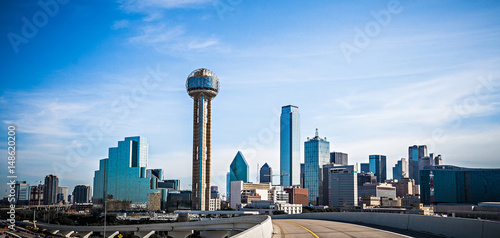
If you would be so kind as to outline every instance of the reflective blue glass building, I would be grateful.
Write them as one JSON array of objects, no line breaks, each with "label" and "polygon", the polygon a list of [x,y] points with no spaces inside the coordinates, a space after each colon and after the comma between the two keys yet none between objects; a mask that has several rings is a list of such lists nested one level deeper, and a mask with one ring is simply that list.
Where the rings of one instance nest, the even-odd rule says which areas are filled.
[{"label": "reflective blue glass building", "polygon": [[298,108],[298,106],[288,105],[282,107],[282,110],[280,120],[280,175],[280,184],[285,187],[296,185],[300,185],[300,118]]},{"label": "reflective blue glass building", "polygon": [[304,179],[304,188],[309,189],[309,202],[315,205],[319,205],[320,201],[320,196],[323,192],[323,174],[322,170],[324,165],[329,163],[330,157],[330,145],[326,138],[320,138],[318,134],[317,128],[315,137],[305,142],[304,145],[305,170]]},{"label": "reflective blue glass building", "polygon": [[272,185],[272,168],[266,163],[261,167],[260,172],[260,183],[271,183]]},{"label": "reflective blue glass building", "polygon": [[[481,202],[496,202],[500,201],[500,169],[482,169],[468,168],[446,165],[433,166],[434,186],[434,203],[460,203],[477,204]],[[421,188],[421,202],[426,205],[430,205],[430,170],[428,166],[420,171]]]},{"label": "reflective blue glass building", "polygon": [[249,179],[249,168],[248,164],[241,151],[238,151],[230,166],[230,181],[242,181],[245,183],[247,183]]},{"label": "reflective blue glass building", "polygon": [[398,179],[396,180],[401,181],[401,178],[404,177],[408,177],[408,163],[406,159],[407,158],[401,158],[401,160],[398,160],[395,166],[392,168],[393,172],[393,179]]},{"label": "reflective blue glass building", "polygon": [[[157,189],[158,178],[154,176],[147,177],[148,145],[146,137],[128,137],[123,141],[118,141],[118,147],[109,148],[108,157],[100,160],[99,166],[99,170],[95,171],[94,180],[94,203],[103,203],[103,199],[105,194],[113,199],[124,200],[128,200],[135,204],[143,204],[147,203],[147,197],[148,193],[153,193],[161,191],[163,201],[165,201],[167,189]],[[159,169],[155,171],[164,174]]]},{"label": "reflective blue glass building", "polygon": [[377,178],[377,182],[382,183],[380,182],[385,182],[387,178],[386,173],[387,175],[386,166],[386,156],[384,155],[370,155],[369,158],[369,167],[370,171],[369,172],[373,173]]}]

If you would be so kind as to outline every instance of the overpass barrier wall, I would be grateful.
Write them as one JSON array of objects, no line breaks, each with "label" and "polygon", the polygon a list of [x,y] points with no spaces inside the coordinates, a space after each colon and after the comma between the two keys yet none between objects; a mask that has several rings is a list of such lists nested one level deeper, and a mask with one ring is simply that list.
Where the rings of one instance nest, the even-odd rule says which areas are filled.
[{"label": "overpass barrier wall", "polygon": [[311,219],[326,220],[355,223],[375,225],[425,233],[439,236],[450,237],[465,238],[469,237],[488,238],[496,238],[500,237],[500,222],[462,218],[444,217],[439,217],[410,214],[373,213],[367,212],[332,212],[330,213],[308,213],[289,215],[276,215],[271,218],[276,219]]},{"label": "overpass barrier wall", "polygon": [[273,233],[273,229],[271,217],[269,215],[265,220],[246,230],[231,237],[240,238],[271,238]]}]

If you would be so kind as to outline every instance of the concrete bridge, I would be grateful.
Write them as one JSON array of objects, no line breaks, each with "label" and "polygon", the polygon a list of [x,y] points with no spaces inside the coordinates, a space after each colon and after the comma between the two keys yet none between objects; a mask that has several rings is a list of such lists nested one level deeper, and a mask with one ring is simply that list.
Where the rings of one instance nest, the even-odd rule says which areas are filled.
[{"label": "concrete bridge", "polygon": [[[105,237],[112,238],[117,237],[122,232],[131,232],[140,237],[147,238],[156,232],[163,231],[167,232],[168,236],[176,238],[184,238],[196,231],[200,231],[201,235],[208,238],[238,237],[244,230],[246,234],[255,230],[262,235],[258,236],[253,235],[249,237],[263,237],[263,227],[267,228],[265,237],[271,237],[272,233],[272,224],[270,216],[258,215],[240,217],[198,221],[192,222],[170,223],[163,223],[136,225],[127,225],[107,226]],[[56,234],[68,237],[75,233],[80,234],[82,238],[87,238],[93,235],[98,235],[102,237],[104,234],[104,226],[72,226],[56,225],[41,223],[37,223],[37,226],[49,233]]]}]

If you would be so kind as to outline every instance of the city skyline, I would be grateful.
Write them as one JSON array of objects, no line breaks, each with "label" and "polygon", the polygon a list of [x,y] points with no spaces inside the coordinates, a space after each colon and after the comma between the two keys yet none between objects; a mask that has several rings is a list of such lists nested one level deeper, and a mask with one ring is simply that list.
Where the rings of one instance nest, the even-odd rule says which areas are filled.
[{"label": "city skyline", "polygon": [[[381,24],[374,15],[388,9],[387,2],[352,3],[348,2],[292,3],[277,2],[262,4],[244,1],[223,12],[214,6],[218,1],[198,1],[140,4],[129,1],[118,3],[73,2],[59,6],[58,11],[28,42],[19,44],[17,54],[7,37],[3,37],[0,46],[3,78],[0,105],[2,116],[0,132],[5,138],[8,124],[16,124],[18,136],[18,179],[33,185],[48,174],[58,175],[60,184],[71,188],[78,184],[92,184],[93,171],[98,169],[99,160],[106,157],[108,148],[125,137],[139,136],[148,138],[150,146],[149,163],[151,167],[164,169],[166,179],[181,179],[182,189],[191,189],[192,140],[192,101],[185,94],[185,74],[195,68],[208,67],[225,80],[213,114],[212,184],[224,190],[229,163],[237,151],[242,151],[248,161],[251,181],[256,178],[256,165],[267,163],[277,172],[279,167],[279,119],[281,106],[292,104],[301,108],[300,145],[315,127],[331,142],[331,151],[348,152],[350,164],[366,163],[370,154],[387,155],[387,167],[391,168],[399,159],[408,157],[408,146],[427,145],[429,151],[443,156],[445,164],[481,168],[498,168],[500,128],[499,79],[500,50],[497,45],[500,40],[499,15],[500,4],[495,2],[401,2],[387,24]],[[34,14],[44,9],[36,3],[3,2],[1,10],[2,34],[22,34],[23,16],[31,21]],[[380,24],[379,34],[370,34],[368,45],[356,45],[356,36],[371,24]],[[348,61],[342,51],[344,43],[359,48]],[[300,152],[300,162],[304,164],[304,154]],[[88,20],[88,11],[92,12],[93,18]],[[387,177],[391,178],[392,170],[388,169]]]}]

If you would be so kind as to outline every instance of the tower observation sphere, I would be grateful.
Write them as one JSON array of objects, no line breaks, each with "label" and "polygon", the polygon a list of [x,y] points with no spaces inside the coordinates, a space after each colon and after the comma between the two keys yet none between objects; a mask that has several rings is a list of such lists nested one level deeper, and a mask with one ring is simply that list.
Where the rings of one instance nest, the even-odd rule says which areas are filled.
[{"label": "tower observation sphere", "polygon": [[209,210],[210,192],[211,155],[211,123],[212,99],[219,93],[219,81],[216,75],[211,71],[205,68],[199,68],[190,73],[186,81],[186,90],[193,100],[194,104],[193,125],[193,160],[192,183],[192,210]]}]

